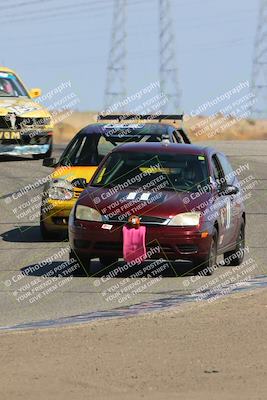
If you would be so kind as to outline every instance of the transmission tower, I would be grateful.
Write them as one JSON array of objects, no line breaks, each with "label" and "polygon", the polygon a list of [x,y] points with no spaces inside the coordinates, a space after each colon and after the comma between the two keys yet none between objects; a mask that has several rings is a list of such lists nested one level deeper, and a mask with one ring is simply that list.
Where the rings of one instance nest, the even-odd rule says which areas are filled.
[{"label": "transmission tower", "polygon": [[[111,45],[108,60],[107,79],[106,84],[104,104],[105,104],[105,110],[122,100],[126,97],[126,22],[126,14],[127,0],[114,0],[114,5],[112,29],[111,41]],[[116,110],[123,111],[123,106]]]},{"label": "transmission tower", "polygon": [[159,35],[160,57],[160,82],[161,92],[163,92],[169,101],[163,106],[161,111],[168,112],[168,113],[177,112],[180,106],[180,101],[181,93],[179,88],[178,73],[178,68],[176,62],[175,39],[171,10],[170,1],[168,0],[159,0],[159,15],[160,31]]},{"label": "transmission tower", "polygon": [[267,0],[261,0],[257,30],[256,34],[255,43],[253,62],[252,76],[251,83],[251,91],[255,94],[256,98],[256,102],[252,105],[251,112],[252,116],[259,118],[267,118]]}]

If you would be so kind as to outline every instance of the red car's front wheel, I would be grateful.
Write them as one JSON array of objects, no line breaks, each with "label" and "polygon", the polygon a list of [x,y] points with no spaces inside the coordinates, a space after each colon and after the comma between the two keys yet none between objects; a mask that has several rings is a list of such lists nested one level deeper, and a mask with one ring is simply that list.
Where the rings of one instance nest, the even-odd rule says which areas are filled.
[{"label": "red car's front wheel", "polygon": [[204,259],[200,259],[195,263],[194,274],[196,275],[200,275],[207,276],[212,275],[217,265],[217,246],[218,234],[216,229],[214,228],[210,245],[209,252],[205,258]]},{"label": "red car's front wheel", "polygon": [[69,260],[74,260],[75,264],[77,264],[77,267],[73,274],[74,276],[78,277],[85,276],[89,276],[91,273],[91,259],[87,257],[79,255],[72,250],[71,250],[69,254]]},{"label": "red car's front wheel", "polygon": [[242,221],[235,249],[231,251],[224,253],[224,265],[229,266],[236,266],[241,265],[244,259],[245,238],[245,223],[243,219]]}]

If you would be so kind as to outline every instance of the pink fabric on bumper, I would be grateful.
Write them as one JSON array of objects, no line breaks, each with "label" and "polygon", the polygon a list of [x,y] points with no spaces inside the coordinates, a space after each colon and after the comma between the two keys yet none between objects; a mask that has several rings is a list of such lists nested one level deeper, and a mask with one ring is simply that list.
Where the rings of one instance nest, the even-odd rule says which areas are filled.
[{"label": "pink fabric on bumper", "polygon": [[145,236],[146,232],[146,227],[141,225],[138,229],[134,228],[130,228],[127,226],[123,226],[123,254],[125,262],[130,262],[136,260],[134,259],[139,258],[142,260],[146,258]]}]

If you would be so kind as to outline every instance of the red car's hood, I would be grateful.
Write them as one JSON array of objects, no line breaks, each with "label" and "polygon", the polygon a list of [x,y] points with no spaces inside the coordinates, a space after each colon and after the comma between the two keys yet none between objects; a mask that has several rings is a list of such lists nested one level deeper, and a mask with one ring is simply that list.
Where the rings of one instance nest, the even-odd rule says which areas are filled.
[{"label": "red car's hood", "polygon": [[89,186],[81,195],[77,203],[97,209],[102,215],[122,215],[128,213],[138,215],[146,215],[164,218],[168,218],[177,214],[194,210],[198,210],[203,211],[211,198],[212,194],[209,192],[201,194],[199,193],[193,193],[169,191],[151,192],[138,192],[136,188],[131,190],[119,191],[114,193],[112,188],[108,189],[98,188]]}]

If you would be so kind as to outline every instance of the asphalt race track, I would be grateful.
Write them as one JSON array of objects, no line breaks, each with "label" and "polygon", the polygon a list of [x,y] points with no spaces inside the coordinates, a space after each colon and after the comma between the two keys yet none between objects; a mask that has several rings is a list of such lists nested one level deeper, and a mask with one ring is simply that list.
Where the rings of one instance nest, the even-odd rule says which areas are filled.
[{"label": "asphalt race track", "polygon": [[[28,158],[21,159],[1,158],[0,163],[1,176],[0,181],[0,253],[1,257],[0,270],[0,302],[1,308],[0,327],[64,317],[91,312],[108,310],[158,299],[191,293],[206,285],[214,278],[217,283],[224,283],[230,276],[235,276],[239,273],[237,280],[248,279],[253,276],[267,274],[267,268],[265,259],[267,231],[267,141],[224,141],[211,144],[228,155],[234,168],[246,165],[239,177],[247,187],[246,193],[247,197],[246,204],[247,219],[246,240],[249,250],[245,260],[250,260],[246,272],[242,275],[241,270],[237,271],[230,267],[220,267],[212,277],[202,277],[198,279],[184,274],[185,266],[180,264],[181,276],[176,276],[172,270],[165,271],[163,278],[152,284],[148,284],[149,278],[144,281],[146,288],[123,299],[114,295],[121,287],[134,282],[136,278],[127,281],[128,273],[119,278],[104,281],[106,272],[99,272],[100,264],[95,260],[94,265],[95,276],[88,278],[70,278],[66,277],[42,278],[43,289],[38,289],[40,276],[59,266],[68,259],[67,242],[43,242],[39,232],[38,212],[38,194],[42,189],[40,178],[47,176],[51,170],[42,166],[42,162]],[[55,260],[36,271],[24,277],[21,273],[26,268],[37,264],[52,256]],[[36,188],[25,192],[27,185],[36,183]],[[53,154],[58,157],[63,148],[58,146]],[[31,297],[26,296],[31,290]],[[113,295],[108,298],[107,292]]]}]

